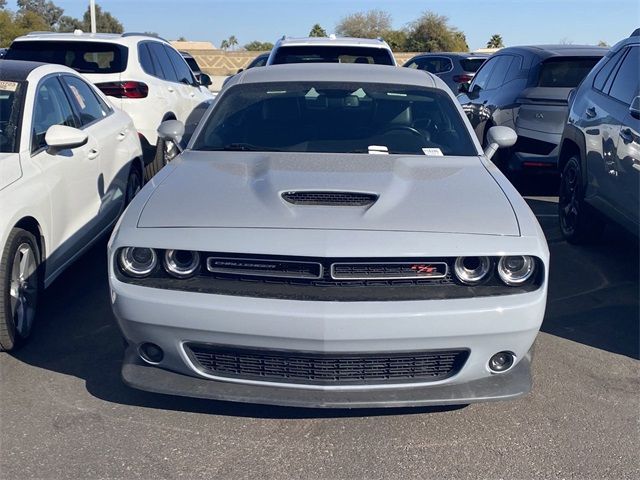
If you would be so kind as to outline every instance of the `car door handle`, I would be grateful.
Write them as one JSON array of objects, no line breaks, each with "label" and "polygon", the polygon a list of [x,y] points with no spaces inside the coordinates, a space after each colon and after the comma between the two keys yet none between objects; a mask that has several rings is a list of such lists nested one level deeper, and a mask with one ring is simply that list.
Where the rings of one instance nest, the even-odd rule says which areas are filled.
[{"label": "car door handle", "polygon": [[99,153],[100,152],[96,149],[91,149],[88,153],[87,158],[90,160],[92,160],[98,157]]},{"label": "car door handle", "polygon": [[597,113],[595,107],[592,106],[592,107],[587,108],[585,113],[588,118],[593,118],[595,117]]},{"label": "car door handle", "polygon": [[195,97],[195,92],[190,92],[190,97],[193,97],[191,98]]},{"label": "car door handle", "polygon": [[632,132],[629,128],[620,130],[619,135],[623,140],[625,144],[626,144],[630,143],[634,141],[634,137]]},{"label": "car door handle", "polygon": [[126,137],[127,133],[126,131],[121,131],[117,136],[117,140],[119,141],[123,141]]},{"label": "car door handle", "polygon": [[174,88],[170,86],[169,88],[168,86],[168,90],[170,93],[174,93],[175,91],[175,89]]}]

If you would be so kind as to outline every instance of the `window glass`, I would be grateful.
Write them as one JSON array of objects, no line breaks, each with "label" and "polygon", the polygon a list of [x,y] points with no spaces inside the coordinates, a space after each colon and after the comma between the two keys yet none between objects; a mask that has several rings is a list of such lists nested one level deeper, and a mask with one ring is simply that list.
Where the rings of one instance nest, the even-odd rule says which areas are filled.
[{"label": "window glass", "polygon": [[262,54],[255,58],[247,67],[247,69],[257,67],[261,67],[265,65],[270,55],[266,54]]},{"label": "window glass", "polygon": [[138,45],[139,60],[142,68],[145,73],[155,76],[159,76],[156,72],[154,64],[146,44],[147,43],[143,42]]},{"label": "window glass", "polygon": [[562,57],[560,58],[552,58],[543,62],[540,69],[538,84],[539,87],[572,88],[577,87],[584,78],[601,58],[599,57],[566,58]]},{"label": "window glass", "polygon": [[199,66],[194,58],[190,57],[183,57],[186,62],[193,72],[199,72],[200,70]]},{"label": "window glass", "polygon": [[21,123],[22,112],[23,96],[26,86],[25,82],[0,81],[0,152],[6,153],[9,152],[18,152],[19,146],[19,135]]},{"label": "window glass", "polygon": [[490,75],[491,71],[499,60],[496,56],[496,58],[492,58],[485,62],[476,74],[470,86],[470,91],[478,88],[482,90],[486,88],[486,85]]},{"label": "window glass", "polygon": [[417,66],[418,69],[427,71],[434,74],[445,73],[452,70],[453,66],[451,60],[447,58],[443,57],[428,57],[416,60]]},{"label": "window glass", "polygon": [[169,58],[162,44],[158,42],[150,42],[147,44],[153,58],[155,59],[157,67],[155,70],[163,72],[161,78],[169,81],[178,82],[178,78]]},{"label": "window glass", "polygon": [[194,77],[192,72],[188,65],[184,59],[177,51],[166,45],[163,45],[176,73],[179,82],[191,85],[195,83]]},{"label": "window glass", "polygon": [[478,155],[468,131],[454,103],[444,91],[413,86],[351,82],[284,82],[263,84],[239,84],[230,88],[220,99],[194,142],[194,150],[241,150],[340,153],[368,153],[374,146],[391,154],[425,155],[432,154],[471,156]]},{"label": "window glass", "polygon": [[522,69],[522,57],[517,55],[516,56],[512,56],[512,60],[508,70],[505,78],[504,83],[507,83],[519,77]]},{"label": "window glass", "polygon": [[605,83],[608,79],[611,73],[614,69],[621,57],[627,50],[623,49],[616,54],[608,59],[603,65],[595,76],[593,86],[597,90],[604,91],[604,87]]},{"label": "window glass", "polygon": [[35,98],[35,102],[32,129],[31,151],[32,153],[42,148],[46,147],[45,136],[48,129],[54,125],[63,125],[76,127],[75,118],[68,100],[57,77],[50,77],[43,82],[39,87]]},{"label": "window glass", "polygon": [[640,47],[633,47],[629,49],[628,54],[623,58],[622,63],[613,81],[609,94],[612,97],[630,106],[633,97],[634,98],[638,95],[640,78]]},{"label": "window glass", "polygon": [[80,122],[83,127],[108,115],[109,111],[105,107],[104,103],[100,101],[89,85],[82,80],[76,77],[67,75],[63,77],[71,93],[71,100],[80,116]]},{"label": "window glass", "polygon": [[513,59],[513,57],[508,55],[498,56],[494,69],[486,86],[488,90],[497,88],[503,85],[505,81],[508,70]]},{"label": "window glass", "polygon": [[393,59],[387,49],[382,48],[370,47],[332,46],[285,46],[277,49],[273,64],[306,63],[358,63],[371,64],[394,65]]},{"label": "window glass", "polygon": [[30,40],[14,42],[4,58],[8,59],[34,61],[59,64],[65,65],[81,73],[119,73],[125,71],[127,64],[128,48],[120,45],[103,42],[69,41],[55,41],[51,40],[43,41]]},{"label": "window glass", "polygon": [[475,73],[483,64],[487,58],[479,57],[477,58],[466,58],[460,59],[460,64],[462,68],[465,72]]}]

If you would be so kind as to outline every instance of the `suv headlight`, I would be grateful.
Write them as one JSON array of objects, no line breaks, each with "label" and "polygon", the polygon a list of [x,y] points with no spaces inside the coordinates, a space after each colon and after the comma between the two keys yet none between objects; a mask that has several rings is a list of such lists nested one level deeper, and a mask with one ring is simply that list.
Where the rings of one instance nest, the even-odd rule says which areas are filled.
[{"label": "suv headlight", "polygon": [[535,269],[535,262],[532,256],[502,256],[498,263],[498,273],[501,279],[506,285],[513,286],[517,286],[522,284],[529,280],[533,274]]},{"label": "suv headlight", "polygon": [[118,257],[119,264],[121,269],[126,275],[137,278],[147,277],[155,268],[157,264],[157,256],[154,250],[150,248],[132,247],[125,247],[120,250]]}]

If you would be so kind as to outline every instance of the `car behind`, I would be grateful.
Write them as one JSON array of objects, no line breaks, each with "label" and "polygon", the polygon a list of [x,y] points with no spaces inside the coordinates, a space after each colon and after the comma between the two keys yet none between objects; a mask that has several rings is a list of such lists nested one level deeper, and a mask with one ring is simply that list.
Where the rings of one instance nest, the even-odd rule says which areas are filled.
[{"label": "car behind", "polygon": [[449,52],[441,52],[437,53],[425,53],[414,56],[403,65],[403,67],[427,71],[440,77],[455,94],[459,93],[463,89],[471,82],[476,72],[483,64],[489,56],[489,54]]}]

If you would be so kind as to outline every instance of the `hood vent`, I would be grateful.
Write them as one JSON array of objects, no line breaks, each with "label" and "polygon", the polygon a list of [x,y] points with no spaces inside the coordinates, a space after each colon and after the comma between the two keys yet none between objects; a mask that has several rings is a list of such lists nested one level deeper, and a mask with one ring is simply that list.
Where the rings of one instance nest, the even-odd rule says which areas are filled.
[{"label": "hood vent", "polygon": [[324,191],[289,191],[282,194],[282,198],[289,203],[296,205],[319,206],[338,206],[361,207],[369,207],[377,201],[378,195],[370,193],[356,192]]}]

